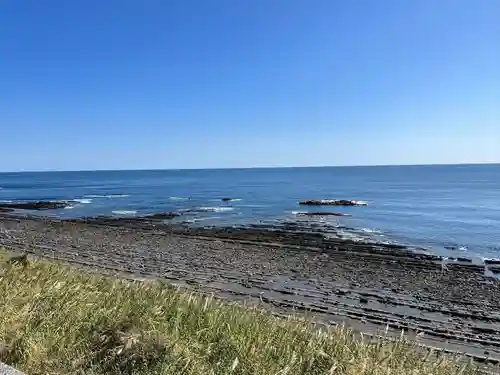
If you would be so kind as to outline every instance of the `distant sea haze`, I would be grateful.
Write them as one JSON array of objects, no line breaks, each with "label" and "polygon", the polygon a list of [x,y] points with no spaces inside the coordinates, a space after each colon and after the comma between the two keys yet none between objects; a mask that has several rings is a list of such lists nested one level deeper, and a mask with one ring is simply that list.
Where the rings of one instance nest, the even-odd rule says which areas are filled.
[{"label": "distant sea haze", "polygon": [[[192,211],[191,215],[183,215],[178,219],[193,225],[208,225],[215,226],[282,223],[306,220],[315,227],[339,233],[346,238],[400,243],[423,248],[441,255],[500,258],[500,164],[476,164],[470,165],[282,168],[181,170],[56,172],[38,173],[0,173],[0,202],[35,200],[74,200],[72,204],[64,209],[45,211],[41,213],[65,218],[101,215],[127,216],[169,211]],[[318,211],[318,207],[299,206],[298,202],[304,199],[350,199],[368,201],[367,207],[320,207],[325,211],[335,211],[352,215],[344,217],[331,216],[318,218],[303,217],[296,214],[305,211]],[[221,200],[225,197],[235,198],[227,203]]]}]

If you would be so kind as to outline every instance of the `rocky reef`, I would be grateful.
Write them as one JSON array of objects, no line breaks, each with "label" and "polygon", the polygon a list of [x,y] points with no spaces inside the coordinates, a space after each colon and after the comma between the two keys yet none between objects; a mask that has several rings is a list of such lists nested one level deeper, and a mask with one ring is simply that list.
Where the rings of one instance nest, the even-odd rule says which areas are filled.
[{"label": "rocky reef", "polygon": [[334,212],[300,212],[295,215],[300,216],[352,216],[352,215],[344,213]]},{"label": "rocky reef", "polygon": [[330,200],[325,199],[321,200],[304,200],[299,202],[300,205],[321,205],[342,206],[363,206],[367,205],[367,203],[362,201],[352,200]]},{"label": "rocky reef", "polygon": [[20,202],[4,203],[0,203],[0,210],[3,212],[7,212],[15,210],[45,210],[58,209],[65,208],[71,204],[67,201],[33,201],[31,202]]}]

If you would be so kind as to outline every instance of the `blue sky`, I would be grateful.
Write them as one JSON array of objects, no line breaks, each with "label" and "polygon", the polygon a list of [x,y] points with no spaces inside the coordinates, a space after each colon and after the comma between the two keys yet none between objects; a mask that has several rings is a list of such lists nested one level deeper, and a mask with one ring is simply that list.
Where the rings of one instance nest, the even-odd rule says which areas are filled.
[{"label": "blue sky", "polygon": [[0,9],[0,170],[61,170],[336,165],[407,164],[481,162],[500,162],[500,2],[496,0],[351,0],[71,0],[3,0]]}]

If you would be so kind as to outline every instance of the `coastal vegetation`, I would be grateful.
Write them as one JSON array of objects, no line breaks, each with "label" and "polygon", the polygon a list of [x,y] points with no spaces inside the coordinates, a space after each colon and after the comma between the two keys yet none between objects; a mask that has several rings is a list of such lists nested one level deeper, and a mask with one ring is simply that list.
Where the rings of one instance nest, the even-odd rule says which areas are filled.
[{"label": "coastal vegetation", "polygon": [[207,295],[197,294],[156,281],[143,281],[113,278],[58,264],[23,258],[14,258],[5,251],[1,251],[0,265],[0,360],[31,375],[40,374],[250,374],[274,375],[297,374],[395,375],[416,374],[451,375],[476,373],[473,366],[462,360],[428,351],[404,341],[372,340],[342,327],[324,328],[297,317],[279,317],[263,309],[222,301]]}]

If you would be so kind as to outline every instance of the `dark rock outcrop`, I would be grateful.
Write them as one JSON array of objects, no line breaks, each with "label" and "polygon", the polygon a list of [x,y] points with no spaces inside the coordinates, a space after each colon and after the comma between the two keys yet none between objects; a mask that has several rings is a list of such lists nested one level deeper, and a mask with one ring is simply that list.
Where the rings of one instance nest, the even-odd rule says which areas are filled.
[{"label": "dark rock outcrop", "polygon": [[500,265],[500,259],[485,259],[484,262],[485,264]]},{"label": "dark rock outcrop", "polygon": [[352,216],[349,214],[335,212],[300,212],[295,215],[300,216]]},{"label": "dark rock outcrop", "polygon": [[231,201],[234,199],[229,197],[225,197],[220,200],[227,202],[227,201]]},{"label": "dark rock outcrop", "polygon": [[69,206],[69,203],[64,201],[35,201],[31,202],[7,203],[1,203],[0,208],[3,212],[7,212],[10,210],[41,210],[60,209]]},{"label": "dark rock outcrop", "polygon": [[157,213],[143,217],[140,217],[140,219],[162,220],[170,219],[181,216],[181,213],[175,212],[165,212],[161,213]]},{"label": "dark rock outcrop", "polygon": [[183,214],[176,212],[165,212],[163,213],[157,213],[149,215],[130,217],[101,216],[87,217],[76,219],[70,219],[64,220],[64,223],[71,224],[81,224],[85,223],[87,224],[129,228],[142,229],[153,229],[163,225],[165,228],[169,225],[164,222],[166,220],[170,220]]},{"label": "dark rock outcrop", "polygon": [[367,203],[362,201],[350,200],[304,200],[299,202],[300,205],[322,205],[343,206],[362,206],[367,205]]}]

